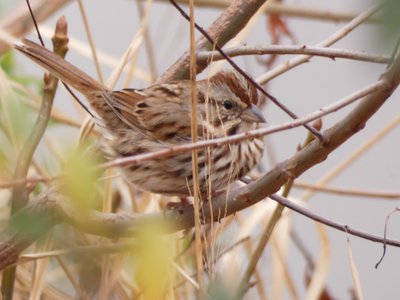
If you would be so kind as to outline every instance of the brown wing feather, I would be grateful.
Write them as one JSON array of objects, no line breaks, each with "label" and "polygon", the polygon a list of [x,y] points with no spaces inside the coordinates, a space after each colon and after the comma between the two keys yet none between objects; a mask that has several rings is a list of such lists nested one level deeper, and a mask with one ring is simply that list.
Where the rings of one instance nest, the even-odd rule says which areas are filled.
[{"label": "brown wing feather", "polygon": [[127,89],[119,91],[112,92],[113,106],[119,110],[124,118],[131,123],[145,130],[147,134],[158,140],[173,143],[189,139],[190,137],[190,113],[186,105],[182,105],[182,100],[177,96],[167,95],[170,97],[160,97],[160,89],[165,90],[165,85],[161,86],[154,86],[143,91],[131,89]]},{"label": "brown wing feather", "polygon": [[145,98],[142,94],[138,93],[136,90],[126,89],[127,90],[115,91],[111,92],[111,101],[110,105],[111,105],[119,111],[123,119],[124,119],[130,124],[141,129],[145,129],[134,113],[137,103]]}]

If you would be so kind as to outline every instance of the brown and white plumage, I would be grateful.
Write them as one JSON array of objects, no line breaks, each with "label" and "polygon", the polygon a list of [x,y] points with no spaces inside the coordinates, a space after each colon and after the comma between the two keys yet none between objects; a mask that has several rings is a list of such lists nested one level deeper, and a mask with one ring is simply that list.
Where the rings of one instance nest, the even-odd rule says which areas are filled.
[{"label": "brown and white plumage", "polygon": [[[83,94],[102,121],[108,133],[107,148],[113,157],[123,157],[165,149],[175,145],[191,142],[191,116],[190,85],[189,81],[176,81],[154,85],[142,90],[126,89],[118,91],[112,91],[60,57],[31,41],[23,40],[24,45],[14,47],[39,64],[61,80]],[[258,124],[265,121],[256,105],[258,100],[257,92],[250,82],[237,72],[222,71],[208,79],[198,81],[198,135],[200,140],[227,136],[257,128]],[[207,193],[208,189],[214,191],[226,188],[228,184],[248,173],[261,159],[263,148],[263,139],[254,139],[210,149],[199,150],[198,156],[199,164],[199,182],[202,193]],[[189,189],[192,185],[192,173],[191,152],[165,158],[146,161],[126,167],[123,170],[129,180],[140,188],[151,192],[184,197],[190,195]]]}]

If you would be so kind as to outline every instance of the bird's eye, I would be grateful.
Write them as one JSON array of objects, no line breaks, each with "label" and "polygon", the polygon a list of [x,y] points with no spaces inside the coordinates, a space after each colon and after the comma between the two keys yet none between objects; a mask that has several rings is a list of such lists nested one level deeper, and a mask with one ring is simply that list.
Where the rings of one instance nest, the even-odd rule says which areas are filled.
[{"label": "bird's eye", "polygon": [[224,108],[227,110],[231,110],[234,106],[233,102],[230,100],[225,100],[224,102],[223,100],[223,104],[222,102]]}]

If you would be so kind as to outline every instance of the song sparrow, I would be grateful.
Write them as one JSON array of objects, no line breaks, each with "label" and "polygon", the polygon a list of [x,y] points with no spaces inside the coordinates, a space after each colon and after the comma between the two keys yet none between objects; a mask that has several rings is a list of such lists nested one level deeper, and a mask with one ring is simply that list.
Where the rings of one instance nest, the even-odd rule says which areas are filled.
[{"label": "song sparrow", "polygon": [[[142,90],[128,89],[112,91],[74,66],[45,48],[31,41],[24,40],[22,46],[16,45],[15,48],[39,64],[61,80],[83,94],[102,121],[107,148],[112,157],[124,157],[147,152],[155,151],[191,142],[191,114],[190,85],[189,81],[176,81],[153,85]],[[201,140],[227,136],[257,128],[259,123],[266,122],[256,105],[258,100],[257,91],[250,82],[237,72],[231,71],[222,71],[208,79],[198,81],[198,135]],[[209,190],[214,191],[226,188],[228,184],[247,174],[261,160],[263,149],[263,140],[258,138],[234,144],[200,150],[198,154],[199,182],[201,193],[206,194]],[[124,168],[123,170],[129,180],[141,189],[166,195],[189,196],[192,185],[192,171],[191,152],[142,162]]]}]

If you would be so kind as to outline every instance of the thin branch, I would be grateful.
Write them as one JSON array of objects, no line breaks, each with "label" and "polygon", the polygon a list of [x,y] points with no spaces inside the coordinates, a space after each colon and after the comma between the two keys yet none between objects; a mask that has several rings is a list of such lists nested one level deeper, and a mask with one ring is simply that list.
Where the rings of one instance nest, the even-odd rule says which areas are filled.
[{"label": "thin branch", "polygon": [[[271,2],[264,8],[264,12],[270,14],[278,14],[284,16],[301,18],[309,20],[329,21],[338,22],[343,22],[350,21],[356,17],[358,13],[336,11],[325,9],[321,9],[313,7],[307,7],[303,5],[294,4],[290,4],[283,2]],[[231,0],[196,0],[196,6],[201,7],[226,8],[231,2]],[[367,22],[371,22],[374,23],[379,22],[379,18],[371,18],[373,17],[367,19]],[[178,0],[177,2],[184,4],[187,4],[189,0]],[[155,0],[161,2],[165,2],[168,0]]]},{"label": "thin branch", "polygon": [[319,192],[337,194],[347,196],[365,197],[372,198],[376,198],[391,199],[395,200],[400,198],[400,193],[384,191],[369,190],[359,189],[348,188],[328,186],[323,184],[314,184],[297,180],[294,182],[294,187],[298,188],[311,189]]},{"label": "thin branch", "polygon": [[[308,218],[325,225],[354,236],[367,240],[384,244],[385,242],[385,238],[368,233],[358,230],[350,228],[348,225],[338,223],[318,215],[303,207],[277,194],[272,194],[274,195],[270,195],[270,198],[284,206]],[[390,246],[400,247],[400,241],[391,240],[385,245],[392,245]]]},{"label": "thin branch", "polygon": [[[231,2],[231,3],[213,23],[209,27],[206,31],[213,41],[216,41],[215,45],[208,40],[203,36],[196,41],[196,52],[214,49],[214,45],[221,47],[238,34],[246,25],[252,17],[265,2],[267,0],[236,0]],[[189,51],[186,51],[157,81],[158,83],[168,81],[180,79],[189,79]],[[203,64],[197,64],[197,72],[200,73],[207,67],[208,63]]]},{"label": "thin branch", "polygon": [[[387,233],[388,223],[390,219],[393,214],[399,212],[400,210],[399,208],[395,208],[387,215],[384,228],[384,241],[388,240],[387,239]],[[383,252],[381,257],[377,263],[375,265],[375,269],[377,269],[383,260],[386,254],[386,248],[387,244],[385,241],[383,244]]]},{"label": "thin branch", "polygon": [[[278,203],[273,212],[264,230],[261,235],[261,237],[254,253],[252,256],[238,287],[237,294],[242,299],[250,287],[250,280],[253,274],[256,269],[256,266],[263,252],[269,241],[274,229],[281,217],[284,209],[285,208],[282,204]],[[293,185],[294,179],[290,178],[284,186],[282,194],[283,194],[283,197],[287,197],[291,190]],[[314,140],[312,135],[309,133],[304,143],[303,142],[302,148],[306,147],[310,143]],[[321,123],[317,119],[318,126]],[[320,130],[320,126],[315,129]]]},{"label": "thin branch", "polygon": [[113,244],[89,245],[71,248],[57,250],[53,250],[45,252],[37,253],[28,253],[21,256],[17,263],[40,259],[49,258],[67,255],[74,255],[89,254],[95,252],[97,254],[101,253],[106,254],[122,252],[126,252],[135,251],[137,247],[137,241],[131,242],[121,242]]},{"label": "thin branch", "polygon": [[[198,288],[198,300],[205,300],[205,287],[204,278],[203,257],[202,244],[201,227],[200,206],[199,179],[198,158],[198,154],[197,150],[192,150],[192,165],[193,189],[194,213],[195,235],[195,253]],[[194,0],[190,0],[190,15],[189,19],[190,25],[190,69],[191,99],[191,139],[192,143],[197,142],[198,138],[197,130],[198,126],[197,121],[197,111],[198,97],[197,99],[196,68],[197,65],[196,60],[195,29]],[[179,266],[175,265],[178,269]]]},{"label": "thin branch", "polygon": [[[18,161],[13,178],[15,181],[26,177],[34,152],[44,133],[48,123],[51,113],[51,111],[55,94],[58,84],[58,79],[51,75],[46,74],[44,78],[45,85],[44,88],[44,93],[36,122],[33,127],[26,141],[18,158]],[[61,17],[57,23],[54,38],[53,37],[54,51],[64,58],[68,49],[66,45],[68,41],[67,34],[67,24],[65,18]],[[25,204],[27,200],[27,196],[25,186],[23,185],[14,187],[13,193],[12,210],[15,212]]]},{"label": "thin branch", "polygon": [[[354,108],[340,121],[323,133],[325,144],[315,140],[290,158],[280,163],[256,181],[239,189],[230,191],[229,195],[218,195],[210,201],[212,208],[203,207],[203,213],[206,218],[205,222],[217,221],[222,217],[233,214],[238,211],[255,204],[275,192],[290,179],[296,178],[315,165],[325,160],[327,156],[365,126],[366,122],[376,113],[398,86],[400,79],[400,59],[398,55],[387,71],[381,75],[379,80],[381,87],[363,97],[359,104]],[[0,242],[0,269],[15,262],[20,252],[37,239],[58,222],[64,221],[86,232],[114,238],[118,236],[132,236],[143,226],[149,225],[153,226],[164,225],[159,227],[166,233],[193,227],[193,208],[184,206],[182,209],[138,216],[104,213],[90,210],[84,212],[86,217],[82,219],[82,212],[78,213],[72,208],[68,206],[70,202],[58,197],[58,202],[55,194],[48,194],[39,199],[30,203],[18,214],[11,219],[11,223],[16,222],[18,217],[23,217],[29,221],[31,217],[39,212],[48,221],[43,232],[32,232],[20,231],[9,225],[1,235]],[[367,234],[359,234],[363,237],[373,241],[383,243],[382,238]],[[400,247],[400,241],[386,240],[387,244]],[[214,219],[209,219],[212,214]],[[211,214],[210,209],[215,213]]]},{"label": "thin branch", "polygon": [[24,178],[0,182],[0,189],[12,188],[23,185],[32,184],[36,184],[40,182],[47,182],[57,180],[60,178],[58,177],[50,177],[52,178],[46,177],[35,177],[31,178]]},{"label": "thin branch", "polygon": [[[230,57],[226,55],[222,49],[218,44],[220,37],[216,38],[211,37],[211,35],[201,27],[198,24],[194,23],[194,25],[196,28],[208,41],[227,61],[233,68],[245,78],[260,92],[283,111],[293,119],[298,119],[298,116],[293,112],[284,104],[265,90],[260,84],[255,81],[233,61]],[[323,143],[322,136],[316,130],[305,123],[306,124],[301,125],[308,130],[317,138]],[[189,17],[174,0],[169,0],[177,9],[182,15],[185,19],[190,20]],[[210,62],[206,62],[206,64]]]},{"label": "thin branch", "polygon": [[[44,92],[40,109],[38,113],[37,119],[19,154],[17,163],[13,177],[14,180],[18,180],[26,177],[32,160],[33,155],[46,129],[51,113],[51,111],[55,94],[58,84],[58,79],[51,75],[45,73],[44,80]],[[54,52],[63,57],[65,56],[68,49],[67,46],[68,41],[67,34],[67,24],[65,18],[61,17],[57,22],[53,40]],[[14,214],[26,205],[28,201],[28,191],[24,183],[13,187],[11,199],[11,214]],[[13,290],[15,277],[16,267],[13,267],[6,270],[3,275],[1,289],[4,299],[12,299]]]},{"label": "thin branch", "polygon": [[[227,48],[223,49],[224,53],[230,57],[253,55],[270,55],[274,54],[283,55],[295,55],[293,54],[327,57],[332,59],[341,58],[374,63],[383,64],[387,64],[390,62],[390,58],[385,56],[350,50],[323,47],[302,45],[269,45],[271,46],[260,47],[240,46],[242,47]],[[211,59],[212,58],[214,62],[225,58],[217,51],[206,51],[198,53],[197,60],[202,63]]]},{"label": "thin branch", "polygon": [[[375,145],[390,132],[399,126],[400,122],[400,116],[397,116],[386,125],[378,132],[346,157],[326,174],[318,181],[318,184],[325,184],[333,180],[337,176],[351,165],[356,159],[360,157],[373,146]],[[314,195],[315,191],[311,189],[304,192],[299,198],[305,201],[309,199]]]},{"label": "thin branch", "polygon": [[[332,45],[338,41],[343,38],[368,19],[381,9],[382,5],[383,4],[379,4],[372,7],[363,12],[356,17],[342,28],[336,32],[326,39],[316,45],[316,47],[328,47]],[[269,81],[287,71],[292,69],[297,66],[309,61],[312,55],[301,55],[285,62],[266,73],[258,78],[257,81],[262,84],[264,84]]]},{"label": "thin branch", "polygon": [[[324,133],[329,143],[324,145],[314,141],[307,147],[299,151],[291,158],[280,163],[257,181],[237,190],[231,191],[228,198],[224,195],[214,198],[211,202],[212,208],[203,207],[203,214],[207,217],[211,217],[210,208],[215,212],[226,211],[227,214],[213,214],[216,221],[222,216],[229,215],[250,206],[276,191],[290,178],[295,178],[313,166],[321,162],[334,150],[363,127],[366,121],[375,113],[391,94],[398,85],[400,78],[400,60],[398,57],[394,64],[380,77],[385,83],[386,89],[378,89],[372,94],[365,96],[358,106],[354,109],[341,121]],[[133,236],[141,226],[152,225],[164,229],[166,233],[193,227],[193,210],[189,207],[185,207],[180,210],[169,211],[161,213],[149,214],[138,217],[121,214],[114,214],[91,211],[85,213],[85,219],[80,218],[81,214],[76,214],[67,201],[63,201],[53,195],[49,194],[36,201],[31,202],[23,211],[25,217],[41,213],[49,219],[49,225],[45,227],[48,231],[51,226],[59,222],[64,221],[86,232],[115,238],[117,236]],[[28,236],[9,227],[3,232],[0,244],[0,269],[15,262],[20,252],[43,234]],[[400,246],[398,241],[386,240],[387,245]],[[368,239],[378,242],[383,242],[382,238],[373,236]]]},{"label": "thin branch", "polygon": [[[151,77],[151,84],[155,81],[158,76],[158,72],[156,62],[156,57],[154,51],[154,46],[151,39],[150,32],[148,29],[148,25],[147,25],[144,30],[144,42],[146,50],[146,54],[148,61]],[[143,19],[147,13],[146,14],[145,9],[142,2],[141,1],[137,1],[137,6],[141,19]]]},{"label": "thin branch", "polygon": [[[261,237],[252,256],[251,255],[250,261],[240,282],[238,287],[237,294],[239,297],[239,299],[243,298],[247,291],[251,286],[250,280],[253,274],[256,269],[257,264],[260,259],[269,240],[272,234],[274,229],[281,217],[284,207],[284,206],[279,204],[274,210],[271,217],[268,221],[266,226],[261,235]],[[289,185],[291,185],[291,181],[288,181]]]},{"label": "thin branch", "polygon": [[[25,35],[30,32],[33,26],[33,22],[30,14],[25,2],[22,2],[18,7],[14,9],[2,18],[0,22],[0,28],[1,28],[10,35],[17,37],[21,37]],[[31,5],[33,13],[35,16],[38,23],[44,21],[56,11],[69,2],[69,0],[30,0]],[[9,49],[10,49],[10,44],[0,41],[0,55]]]},{"label": "thin branch", "polygon": [[386,82],[382,80],[378,80],[377,82],[355,92],[334,103],[316,111],[306,116],[281,125],[275,125],[250,131],[243,133],[225,137],[201,141],[194,143],[176,146],[163,150],[146,153],[128,157],[116,159],[100,165],[101,168],[107,168],[117,166],[125,166],[153,159],[157,159],[181,153],[188,152],[194,149],[200,149],[208,147],[218,147],[222,145],[240,142],[247,139],[257,138],[281,131],[298,127],[322,117],[330,113],[335,112],[344,107],[368,95],[385,90],[386,86]]},{"label": "thin branch", "polygon": [[102,73],[100,64],[99,62],[96,48],[94,44],[93,36],[92,36],[86,13],[82,0],[78,0],[79,9],[81,14],[82,19],[87,37],[89,43],[97,73],[99,80],[103,85],[104,83],[104,78]]},{"label": "thin branch", "polygon": [[193,276],[189,276],[178,264],[173,261],[171,261],[171,264],[176,270],[184,279],[185,282],[188,282],[193,285],[193,286],[200,294],[200,285],[191,278]]}]

